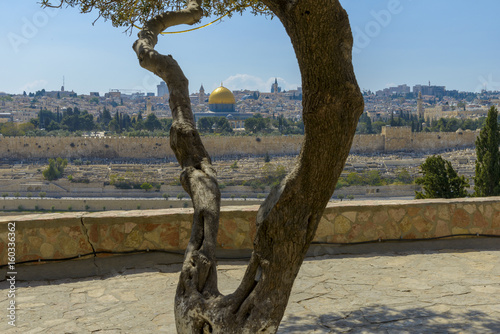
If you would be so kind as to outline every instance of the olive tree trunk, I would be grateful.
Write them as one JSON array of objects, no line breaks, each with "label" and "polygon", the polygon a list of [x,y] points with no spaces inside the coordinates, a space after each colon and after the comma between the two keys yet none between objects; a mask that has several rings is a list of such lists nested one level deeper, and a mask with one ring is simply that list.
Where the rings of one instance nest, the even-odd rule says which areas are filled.
[{"label": "olive tree trunk", "polygon": [[273,189],[258,211],[257,228],[253,253],[241,283],[234,293],[224,296],[218,291],[215,252],[219,217],[220,197],[214,168],[196,130],[189,99],[188,82],[173,57],[161,55],[154,50],[158,34],[168,27],[182,23],[193,24],[202,17],[201,0],[188,0],[186,9],[159,15],[146,24],[134,46],[141,65],[159,76],[167,83],[170,93],[170,105],[174,119],[170,138],[172,147],[183,170],[181,176],[182,185],[192,198],[194,210],[192,233],[186,252],[175,299],[176,326],[179,333],[276,333],[283,316],[293,284],[316,230],[325,207],[332,195],[350,149],[358,118],[363,110],[363,99],[355,78],[351,60],[352,36],[347,14],[337,0],[262,0],[282,22],[292,42],[298,61],[302,77],[303,99],[304,143],[296,166],[280,185]]}]

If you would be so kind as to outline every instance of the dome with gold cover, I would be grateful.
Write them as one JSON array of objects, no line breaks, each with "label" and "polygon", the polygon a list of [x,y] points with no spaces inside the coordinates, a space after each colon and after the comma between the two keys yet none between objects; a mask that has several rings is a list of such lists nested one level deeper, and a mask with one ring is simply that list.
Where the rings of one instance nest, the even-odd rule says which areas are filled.
[{"label": "dome with gold cover", "polygon": [[230,90],[226,88],[221,85],[221,86],[217,88],[210,94],[209,99],[209,109],[214,112],[234,112],[236,103],[235,98],[233,94]]}]

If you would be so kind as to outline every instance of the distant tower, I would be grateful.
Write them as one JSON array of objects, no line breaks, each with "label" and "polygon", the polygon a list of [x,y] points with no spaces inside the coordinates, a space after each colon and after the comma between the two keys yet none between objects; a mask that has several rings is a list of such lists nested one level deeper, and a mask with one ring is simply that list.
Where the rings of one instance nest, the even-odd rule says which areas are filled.
[{"label": "distant tower", "polygon": [[64,92],[65,90],[64,85],[65,87],[65,79],[63,75],[63,85],[61,87],[61,92]]},{"label": "distant tower", "polygon": [[163,81],[159,84],[161,85],[157,85],[157,95],[158,97],[162,97],[168,94],[168,88],[165,82]]},{"label": "distant tower", "polygon": [[199,92],[199,104],[203,104],[205,101],[205,91],[203,85],[201,85]]},{"label": "distant tower", "polygon": [[417,114],[419,119],[424,118],[424,115],[423,102],[421,90],[418,95],[417,102]]},{"label": "distant tower", "polygon": [[271,89],[271,93],[277,94],[277,93],[281,92],[281,88],[278,85],[277,78],[275,78],[275,82],[272,84]]},{"label": "distant tower", "polygon": [[145,115],[148,115],[152,113],[152,104],[151,99],[149,96],[147,99],[146,110]]}]

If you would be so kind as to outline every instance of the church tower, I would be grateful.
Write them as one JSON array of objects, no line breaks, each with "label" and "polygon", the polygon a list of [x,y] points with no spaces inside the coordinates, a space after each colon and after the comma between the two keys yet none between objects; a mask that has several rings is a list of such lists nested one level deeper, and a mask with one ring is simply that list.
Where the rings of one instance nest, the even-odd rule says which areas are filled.
[{"label": "church tower", "polygon": [[199,91],[199,104],[203,104],[205,101],[205,91],[203,85],[204,84],[202,84]]},{"label": "church tower", "polygon": [[418,95],[417,102],[417,115],[419,119],[424,118],[424,113],[423,102],[421,90]]},{"label": "church tower", "polygon": [[281,91],[281,87],[280,89],[278,86],[277,78],[275,78],[275,82],[272,84],[271,89],[271,93],[277,94],[278,93]]}]

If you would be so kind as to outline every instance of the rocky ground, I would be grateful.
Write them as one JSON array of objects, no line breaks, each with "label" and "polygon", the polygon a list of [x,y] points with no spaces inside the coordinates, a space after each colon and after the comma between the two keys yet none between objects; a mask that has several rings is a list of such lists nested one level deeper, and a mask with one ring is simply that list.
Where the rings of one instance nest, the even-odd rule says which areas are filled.
[{"label": "rocky ground", "polygon": [[[325,256],[309,259],[304,262],[293,288],[286,312],[278,333],[468,333],[500,333],[500,266],[500,250],[480,251],[446,250],[379,254]],[[118,274],[84,279],[64,279],[53,281],[36,281],[16,282],[16,327],[9,326],[6,315],[0,323],[1,333],[175,333],[173,306],[180,265],[157,265],[144,270],[132,268]],[[227,294],[235,290],[245,270],[245,263],[221,261],[218,266],[220,292]],[[0,306],[5,309],[9,300],[7,296],[8,284],[0,281]]]},{"label": "rocky ground", "polygon": [[[168,184],[176,184],[181,170],[177,162],[140,161],[133,161],[105,162],[97,160],[85,160],[78,164],[71,160],[65,170],[64,177],[71,175],[75,180],[88,180],[92,182],[109,182],[112,176],[128,178]],[[247,158],[236,160],[222,160],[214,161],[220,183],[240,182],[262,177],[281,166],[288,172],[296,161],[296,156],[285,156],[283,157],[271,157],[270,163],[266,164],[263,157]],[[393,175],[398,169],[405,168],[413,175],[418,175],[418,168],[428,155],[419,153],[409,153],[387,154],[380,153],[375,155],[358,155],[352,154],[347,158],[345,172],[347,173],[351,171],[378,170],[382,173]],[[43,181],[42,170],[47,167],[47,161],[11,161],[0,164],[0,180],[12,180],[19,179],[37,181]],[[454,167],[459,173],[468,177],[472,176],[474,171],[475,153],[474,149],[466,149],[440,153],[443,158],[451,161]]]},{"label": "rocky ground", "polygon": [[[84,190],[87,184],[92,188],[104,186],[117,181],[129,181],[139,185],[144,182],[165,186],[176,186],[180,185],[179,177],[181,170],[178,163],[155,160],[134,161],[71,160],[65,170],[62,179],[54,183],[63,189],[76,188],[80,191]],[[225,160],[217,160],[213,162],[218,174],[218,180],[225,197],[237,197],[242,194],[231,195],[231,189],[227,186],[240,185],[247,185],[251,192],[253,187],[262,198],[269,189],[264,179],[276,177],[290,171],[294,165],[297,157],[293,156],[273,156],[268,163],[261,157]],[[398,172],[404,169],[408,170],[411,176],[415,178],[419,176],[419,167],[425,160],[428,155],[413,153],[402,153],[398,154],[352,155],[348,157],[344,171],[344,176],[353,171],[362,173],[366,171],[377,170],[383,178],[395,178]],[[47,161],[12,161],[0,163],[0,191],[1,195],[15,196],[16,192],[20,192],[22,196],[30,196],[25,193],[29,188],[27,184],[41,184],[45,181],[41,172],[48,166]],[[462,175],[471,178],[474,174],[475,149],[466,149],[440,153],[442,157],[452,162],[455,169]],[[364,190],[357,189],[355,193],[357,198],[363,196]],[[409,188],[405,196],[410,197],[414,195],[413,190]],[[57,195],[52,192],[50,196],[63,197],[68,195]],[[31,195],[36,197],[39,191],[34,191]],[[343,192],[349,192],[348,188],[343,188]],[[68,182],[68,178],[72,178],[72,182]],[[131,192],[129,197],[136,195]],[[387,196],[379,194],[382,198]]]}]

